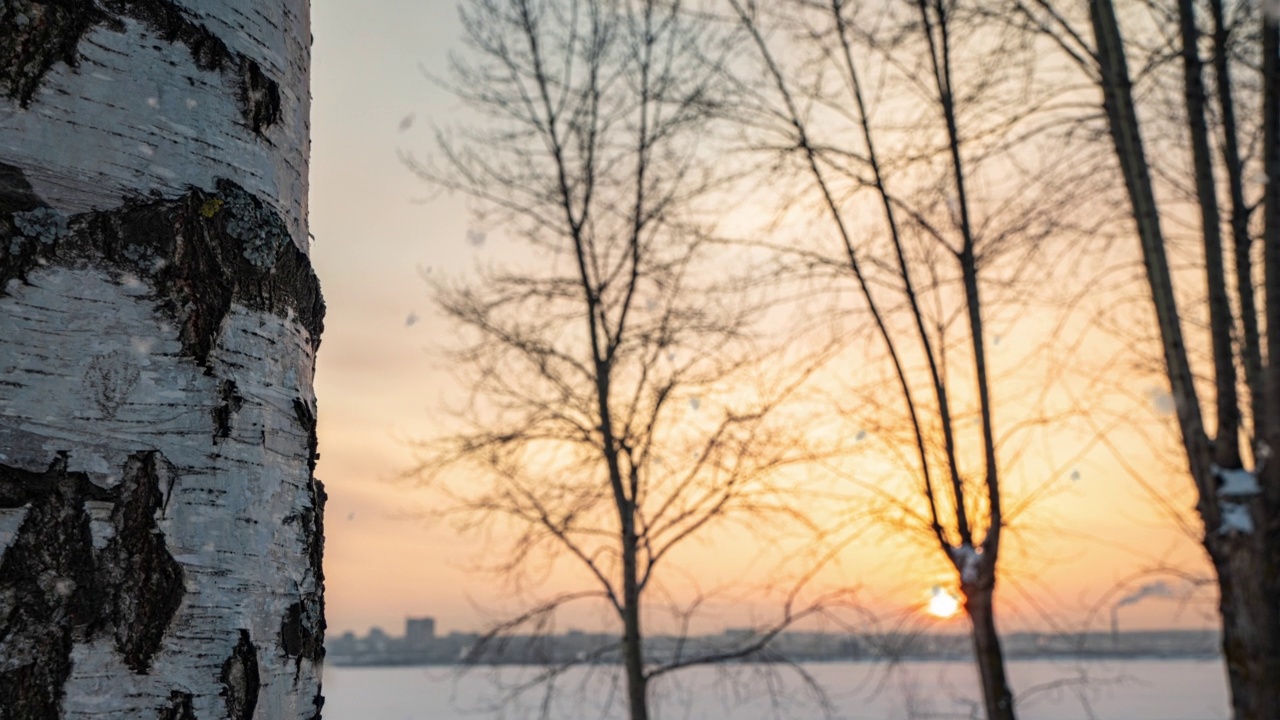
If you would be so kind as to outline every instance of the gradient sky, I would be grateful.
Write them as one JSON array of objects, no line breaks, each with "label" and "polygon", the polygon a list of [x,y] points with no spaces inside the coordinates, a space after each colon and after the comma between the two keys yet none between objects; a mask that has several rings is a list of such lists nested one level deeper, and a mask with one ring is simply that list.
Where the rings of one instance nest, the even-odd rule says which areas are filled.
[{"label": "gradient sky", "polygon": [[[359,3],[318,0],[312,6],[314,42],[310,219],[314,260],[329,308],[316,382],[320,406],[320,476],[328,490],[326,559],[329,632],[364,631],[374,624],[399,634],[406,615],[434,615],[442,631],[475,629],[481,621],[472,601],[489,605],[499,596],[489,579],[468,571],[467,561],[482,549],[476,540],[458,536],[448,525],[426,519],[428,498],[397,476],[413,462],[406,442],[426,434],[443,418],[435,408],[450,379],[431,350],[447,339],[448,328],[433,318],[421,271],[463,273],[478,258],[501,249],[501,240],[477,247],[468,242],[469,205],[456,196],[426,200],[432,192],[398,161],[397,150],[430,151],[430,122],[448,123],[457,106],[423,74],[441,73],[459,30],[453,0],[369,0]],[[1128,573],[1167,560],[1203,573],[1200,552],[1100,450],[1081,460],[1052,502],[1052,529],[1020,528],[1001,565],[1016,571],[1000,592],[1009,609],[1004,628],[1047,626],[1036,605],[1075,623]],[[924,603],[931,583],[949,581],[935,550],[922,559],[905,550],[854,547],[844,568],[848,581],[862,584],[885,609]],[[1124,613],[1125,627],[1204,624],[1203,612],[1155,597]],[[1191,504],[1186,479],[1151,479],[1169,485],[1172,501],[1182,508]],[[1178,457],[1158,460],[1138,454],[1131,460],[1138,468],[1178,464]],[[712,564],[718,552],[704,548],[705,561]]]}]

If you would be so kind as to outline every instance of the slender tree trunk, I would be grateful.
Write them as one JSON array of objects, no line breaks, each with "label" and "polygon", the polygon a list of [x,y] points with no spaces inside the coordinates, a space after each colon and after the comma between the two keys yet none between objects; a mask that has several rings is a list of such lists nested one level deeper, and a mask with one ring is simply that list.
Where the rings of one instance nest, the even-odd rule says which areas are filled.
[{"label": "slender tree trunk", "polygon": [[1245,198],[1244,185],[1244,165],[1240,156],[1235,105],[1230,68],[1230,35],[1222,0],[1210,0],[1210,10],[1214,21],[1213,46],[1213,63],[1221,123],[1223,163],[1231,200],[1231,228],[1237,299],[1241,323],[1240,353],[1249,400],[1248,415],[1252,421],[1254,438],[1259,433],[1257,414],[1264,407],[1260,335],[1253,277],[1252,243],[1249,228],[1251,210]]},{"label": "slender tree trunk", "polygon": [[629,715],[630,720],[648,720],[647,693],[647,677],[645,673],[640,618],[640,594],[638,585],[637,542],[633,528],[627,528],[624,532],[624,600],[623,617],[624,625],[623,650],[628,693]]},{"label": "slender tree trunk", "polygon": [[0,6],[0,477],[0,720],[95,718],[189,720],[320,717],[323,648],[322,487],[313,477],[316,443],[312,374],[324,308],[306,251],[309,39],[308,2],[117,0],[79,3],[8,0]]},{"label": "slender tree trunk", "polygon": [[983,691],[987,720],[1015,720],[1013,697],[1006,676],[1002,649],[995,622],[994,607],[994,574],[984,573],[987,579],[964,584],[962,588],[966,596],[965,609],[971,621],[975,658]]},{"label": "slender tree trunk", "polygon": [[1213,461],[1222,468],[1238,469],[1242,466],[1239,438],[1240,411],[1232,339],[1234,324],[1228,293],[1221,235],[1221,220],[1216,197],[1217,190],[1206,119],[1206,95],[1198,47],[1200,37],[1193,0],[1178,0],[1180,32],[1183,43],[1184,91],[1189,136],[1191,141],[1196,193],[1200,210],[1207,285],[1216,406],[1215,420],[1217,425]]}]

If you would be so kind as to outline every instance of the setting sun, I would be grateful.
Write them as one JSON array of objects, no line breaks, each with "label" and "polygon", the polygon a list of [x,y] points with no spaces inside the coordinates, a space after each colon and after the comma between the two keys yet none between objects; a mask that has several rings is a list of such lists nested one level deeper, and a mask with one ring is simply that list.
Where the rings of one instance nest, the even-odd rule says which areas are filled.
[{"label": "setting sun", "polygon": [[959,601],[953,594],[939,586],[934,586],[927,610],[932,615],[939,618],[949,618],[956,614],[959,608]]}]

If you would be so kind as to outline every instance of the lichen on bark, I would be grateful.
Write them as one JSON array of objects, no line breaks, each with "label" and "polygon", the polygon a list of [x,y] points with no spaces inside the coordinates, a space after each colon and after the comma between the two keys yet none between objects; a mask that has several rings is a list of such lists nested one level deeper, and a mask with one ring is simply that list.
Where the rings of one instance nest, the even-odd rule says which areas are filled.
[{"label": "lichen on bark", "polygon": [[318,347],[325,312],[319,284],[307,256],[293,243],[283,221],[273,209],[229,180],[218,180],[215,192],[193,189],[175,199],[130,200],[118,209],[62,216],[56,232],[34,233],[27,214],[53,212],[41,209],[23,213],[0,213],[0,295],[12,279],[21,280],[42,262],[67,265],[100,264],[120,274],[150,282],[163,309],[176,321],[186,354],[204,366],[233,301],[251,309],[295,318],[310,334],[313,348]]}]

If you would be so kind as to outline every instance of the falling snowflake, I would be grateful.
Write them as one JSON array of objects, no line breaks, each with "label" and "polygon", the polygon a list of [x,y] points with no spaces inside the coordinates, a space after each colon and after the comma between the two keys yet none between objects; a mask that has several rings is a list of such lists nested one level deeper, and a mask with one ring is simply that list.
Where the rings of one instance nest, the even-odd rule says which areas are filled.
[{"label": "falling snowflake", "polygon": [[645,304],[646,309],[651,311],[656,309],[658,304],[656,300],[652,298],[648,298]]},{"label": "falling snowflake", "polygon": [[697,411],[700,407],[700,396],[692,396],[689,400],[689,404],[692,410]]},{"label": "falling snowflake", "polygon": [[474,229],[467,230],[467,241],[474,247],[480,247],[484,245],[486,240],[486,233],[480,230]]},{"label": "falling snowflake", "polygon": [[867,437],[867,432],[864,430],[859,430],[855,436],[855,441],[859,442],[863,440]]},{"label": "falling snowflake", "polygon": [[415,117],[413,113],[408,114],[399,122],[399,132],[404,132],[412,127]]},{"label": "falling snowflake", "polygon": [[419,321],[419,317],[416,312],[410,311],[406,318],[405,323],[406,327],[410,327],[414,325]]},{"label": "falling snowflake", "polygon": [[1147,390],[1146,394],[1156,412],[1165,415],[1171,414],[1175,412],[1176,406],[1172,395],[1168,391],[1158,387],[1152,387]]},{"label": "falling snowflake", "polygon": [[1073,481],[1078,481],[1081,477],[1081,472],[1077,469],[1073,469],[1070,475],[1070,479]]}]

